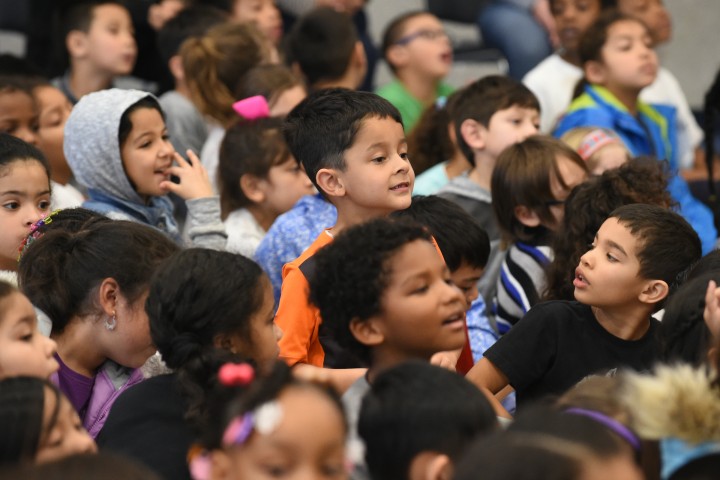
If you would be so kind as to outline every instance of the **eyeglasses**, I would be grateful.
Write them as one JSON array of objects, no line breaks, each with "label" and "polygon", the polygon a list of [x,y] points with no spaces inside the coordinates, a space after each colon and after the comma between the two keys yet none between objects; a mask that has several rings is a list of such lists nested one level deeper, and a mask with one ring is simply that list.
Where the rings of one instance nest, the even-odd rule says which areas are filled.
[{"label": "eyeglasses", "polygon": [[406,45],[416,39],[421,38],[433,41],[442,38],[448,38],[448,34],[443,30],[431,30],[423,29],[400,38],[394,42],[397,45]]}]

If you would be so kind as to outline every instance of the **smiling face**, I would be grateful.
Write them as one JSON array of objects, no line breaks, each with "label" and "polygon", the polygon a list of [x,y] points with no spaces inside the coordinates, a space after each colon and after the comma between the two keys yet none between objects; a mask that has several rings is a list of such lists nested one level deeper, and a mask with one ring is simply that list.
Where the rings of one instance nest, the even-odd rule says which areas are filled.
[{"label": "smiling face", "polygon": [[134,36],[134,30],[130,14],[124,7],[114,4],[100,4],[93,9],[93,16],[88,33],[81,34],[82,42],[81,48],[78,52],[80,57],[85,58],[96,68],[102,72],[111,76],[126,75],[130,73],[134,67],[137,54],[137,48]]},{"label": "smiling face", "polygon": [[36,105],[31,95],[23,91],[17,90],[2,90],[0,93],[0,132],[7,133],[33,145],[37,145],[38,121],[38,113]]},{"label": "smiling face", "polygon": [[600,13],[602,5],[600,0],[551,0],[551,10],[556,23],[558,33],[562,47],[569,52],[576,52],[578,47],[580,38],[590,25],[596,20]]},{"label": "smiling face", "polygon": [[129,117],[132,128],[121,149],[122,162],[126,173],[138,194],[145,197],[160,196],[168,193],[160,187],[160,183],[169,179],[169,175],[164,172],[172,165],[174,149],[169,140],[165,123],[159,111],[153,108],[138,108],[130,113]]},{"label": "smiling face", "polygon": [[65,123],[71,112],[72,106],[65,95],[58,89],[49,85],[43,85],[35,88],[33,92],[37,100],[39,111],[39,127],[37,133],[37,146],[44,154],[50,163],[53,179],[65,185],[72,177],[72,172],[66,160],[63,150],[63,136]]}]

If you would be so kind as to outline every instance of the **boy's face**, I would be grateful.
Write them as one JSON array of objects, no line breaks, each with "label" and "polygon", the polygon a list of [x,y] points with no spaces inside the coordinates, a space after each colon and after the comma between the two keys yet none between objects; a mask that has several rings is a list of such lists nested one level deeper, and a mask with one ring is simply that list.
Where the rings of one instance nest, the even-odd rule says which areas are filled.
[{"label": "boy's face", "polygon": [[391,118],[368,117],[363,121],[351,147],[344,152],[344,156],[346,167],[344,171],[335,171],[339,183],[342,187],[343,196],[347,196],[355,205],[355,212],[359,217],[372,218],[383,216],[395,211],[410,207],[412,190],[415,176],[407,155],[407,144],[402,125]]},{"label": "boy's face", "polygon": [[398,43],[391,48],[399,49],[395,52],[398,56],[398,66],[414,72],[426,78],[438,80],[447,76],[452,66],[453,56],[451,44],[442,24],[433,14],[423,14],[412,17],[406,22],[403,34]]},{"label": "boy's face", "polygon": [[131,18],[127,10],[122,6],[111,4],[104,4],[96,7],[93,12],[93,18],[88,31],[85,35],[84,49],[85,55],[97,69],[114,76],[129,74],[133,69],[137,53],[137,49],[134,37],[134,30]]},{"label": "boy's face", "polygon": [[466,307],[469,308],[473,301],[478,298],[479,294],[477,285],[483,273],[484,269],[480,267],[473,266],[463,261],[459,267],[455,271],[451,272],[451,278],[454,285],[458,287],[465,297],[466,303]]},{"label": "boy's face", "polygon": [[637,18],[643,22],[649,29],[655,44],[663,43],[668,41],[672,34],[672,25],[670,16],[664,5],[662,0],[617,0],[617,6],[619,11],[626,15]]},{"label": "boy's face", "polygon": [[161,182],[169,180],[169,176],[166,172],[173,162],[174,149],[168,138],[165,124],[159,111],[153,108],[139,108],[131,113],[129,117],[133,127],[121,148],[121,157],[126,174],[134,186],[137,193],[144,197],[159,196],[166,194],[166,190],[160,187]]},{"label": "boy's face", "polygon": [[9,134],[31,144],[36,145],[38,141],[37,137],[38,129],[38,114],[35,102],[29,93],[17,90],[12,91],[0,91],[0,132]]},{"label": "boy's face", "polygon": [[64,139],[63,135],[65,123],[71,112],[72,106],[65,95],[58,89],[49,85],[44,85],[35,88],[33,92],[39,107],[39,126],[37,134],[38,146],[50,162],[54,179],[61,179],[70,178],[72,174],[65,157],[63,149]]},{"label": "boy's face", "polygon": [[580,38],[590,25],[596,20],[600,13],[601,9],[601,4],[600,0],[552,0],[551,5],[552,13],[554,17],[562,47],[567,50],[573,52],[577,51]]},{"label": "boy's face", "polygon": [[255,23],[263,34],[276,45],[280,42],[283,32],[283,25],[281,16],[274,0],[235,0],[232,15],[233,19],[239,22],[251,22]]},{"label": "boy's face", "polygon": [[575,299],[580,302],[591,306],[616,308],[635,304],[648,281],[639,276],[640,264],[636,254],[641,246],[635,236],[631,234],[630,230],[613,217],[605,221],[599,230],[589,251],[582,256],[573,282]]},{"label": "boy's face", "polygon": [[481,126],[481,133],[483,137],[484,152],[493,159],[497,159],[501,152],[511,145],[521,142],[530,136],[538,133],[539,127],[540,116],[538,111],[532,108],[526,108],[515,105],[503,110],[496,111],[491,117],[487,128]]},{"label": "boy's face", "polygon": [[404,246],[389,261],[390,279],[381,300],[381,312],[378,316],[378,328],[382,329],[383,337],[383,347],[397,359],[428,359],[436,352],[454,350],[462,347],[465,341],[464,313],[466,309],[465,300],[459,289],[453,285],[447,268],[434,246],[430,242],[423,240],[416,240]]},{"label": "boy's face", "polygon": [[559,156],[556,161],[558,170],[562,178],[562,182],[553,174],[550,179],[550,189],[555,201],[548,208],[553,220],[551,225],[544,225],[549,229],[554,230],[558,227],[564,218],[565,206],[565,201],[574,188],[584,182],[587,178],[587,172],[575,162],[568,158],[563,156]]}]

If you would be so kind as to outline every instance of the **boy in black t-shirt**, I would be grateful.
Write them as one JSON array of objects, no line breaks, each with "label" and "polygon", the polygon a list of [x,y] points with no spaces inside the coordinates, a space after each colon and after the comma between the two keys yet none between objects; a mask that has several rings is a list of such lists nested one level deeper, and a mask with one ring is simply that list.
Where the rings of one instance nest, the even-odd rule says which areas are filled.
[{"label": "boy in black t-shirt", "polygon": [[[540,304],[530,310],[517,325],[494,345],[466,376],[491,397],[509,384],[517,391],[518,406],[548,394],[560,394],[589,374],[612,373],[616,368],[627,367],[642,370],[651,367],[656,358],[655,332],[658,322],[649,316],[659,308],[683,271],[700,258],[701,248],[698,236],[686,221],[676,213],[651,205],[634,204],[617,208],[600,228],[590,249],[581,259],[574,280],[576,302],[556,301]],[[496,401],[495,408],[500,416],[510,416]]]}]

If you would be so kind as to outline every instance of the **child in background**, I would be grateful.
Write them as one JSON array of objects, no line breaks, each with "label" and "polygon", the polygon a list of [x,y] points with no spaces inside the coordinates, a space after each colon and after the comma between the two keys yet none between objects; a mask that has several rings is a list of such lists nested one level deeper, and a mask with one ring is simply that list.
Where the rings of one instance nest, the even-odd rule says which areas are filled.
[{"label": "child in background", "polygon": [[365,457],[373,480],[410,480],[429,479],[438,480],[452,477],[455,464],[475,439],[498,428],[497,420],[487,399],[470,383],[456,374],[441,368],[419,362],[407,362],[380,373],[363,400],[358,422],[358,431],[366,446]]},{"label": "child in background", "polygon": [[110,0],[98,0],[86,2],[81,2],[70,7],[63,16],[63,30],[62,34],[69,59],[69,68],[65,75],[53,79],[52,83],[64,93],[72,104],[76,104],[80,98],[89,93],[113,87],[116,77],[128,75],[132,72],[137,55],[137,51],[132,20],[129,11],[121,2]]},{"label": "child in background", "polygon": [[197,109],[209,120],[208,137],[199,155],[214,187],[219,159],[219,147],[226,128],[236,120],[237,116],[232,107],[235,100],[234,91],[238,83],[251,68],[270,60],[270,49],[262,35],[255,27],[249,24],[222,24],[209,29],[203,37],[191,37],[184,42],[180,49],[183,70],[186,74],[185,80],[190,94],[190,98]]},{"label": "child in background", "polygon": [[98,440],[99,447],[128,456],[151,468],[165,479],[190,479],[186,458],[188,449],[196,436],[218,412],[211,413],[207,396],[217,382],[216,373],[220,365],[228,361],[238,362],[250,359],[263,371],[268,371],[278,358],[277,341],[281,333],[273,324],[274,304],[269,283],[259,267],[252,261],[239,255],[202,249],[187,249],[171,257],[161,265],[153,277],[145,306],[149,319],[151,337],[166,365],[172,369],[172,373],[151,378],[127,390],[114,404]]},{"label": "child in background", "polygon": [[504,150],[500,155],[492,175],[492,204],[496,219],[503,234],[503,240],[508,246],[503,259],[493,308],[498,331],[502,335],[515,325],[539,299],[545,288],[545,269],[554,256],[550,244],[553,234],[565,235],[559,228],[564,216],[564,204],[571,191],[585,180],[588,172],[584,161],[568,146],[556,139],[542,136],[533,136]]},{"label": "child in background", "polygon": [[570,130],[563,135],[560,140],[567,144],[578,153],[585,162],[591,175],[601,175],[604,171],[617,168],[628,162],[630,158],[628,149],[617,135],[610,130],[590,127],[583,127]]},{"label": "child in background", "polygon": [[233,0],[231,10],[231,19],[237,22],[248,22],[252,23],[276,46],[280,45],[283,34],[283,21],[279,10],[275,4],[275,0]]},{"label": "child in background", "polygon": [[258,378],[249,364],[226,364],[219,370],[218,377],[222,386],[218,390],[217,397],[227,397],[235,392],[228,400],[219,399],[209,427],[202,433],[198,447],[204,453],[196,453],[191,459],[191,469],[196,480],[241,480],[253,478],[273,478],[281,475],[290,478],[348,480],[345,451],[347,429],[342,406],[335,393],[316,384],[304,382],[294,378],[288,367],[278,362],[267,376]]},{"label": "child in background", "polygon": [[290,69],[282,65],[269,64],[271,65],[260,65],[251,69],[241,80],[235,91],[236,98],[243,99],[258,95],[262,96],[266,99],[271,117],[284,117],[307,96],[307,90],[299,77],[293,74]]},{"label": "child in background", "polygon": [[382,46],[383,55],[395,78],[391,83],[378,89],[376,93],[392,103],[400,111],[407,133],[412,132],[424,109],[432,104],[440,97],[447,97],[454,89],[442,81],[448,74],[452,66],[453,54],[449,38],[440,20],[434,15],[425,11],[411,11],[392,20],[384,31]]},{"label": "child in background", "polygon": [[491,254],[479,289],[488,304],[492,302],[501,259],[499,252],[500,232],[492,210],[491,195],[491,177],[498,156],[507,147],[537,133],[539,117],[539,106],[537,100],[529,90],[517,81],[501,76],[487,76],[465,87],[458,95],[452,119],[459,147],[472,166],[470,170],[454,178],[437,194],[456,203],[469,213],[488,234],[491,244]]},{"label": "child in background", "polygon": [[452,179],[468,170],[470,166],[467,159],[458,147],[454,125],[451,119],[458,96],[458,91],[448,97],[439,97],[435,104],[427,108],[423,113],[413,131],[408,137],[408,149],[409,155],[412,160],[413,168],[417,175],[413,195],[431,195],[436,193]]},{"label": "child in background", "polygon": [[18,268],[18,252],[23,240],[30,232],[31,226],[50,212],[50,203],[51,193],[49,164],[46,159],[38,149],[22,140],[4,133],[0,133],[0,202],[3,206],[0,216],[0,222],[3,232],[0,238],[0,270],[15,272]]},{"label": "child in background", "polygon": [[[249,118],[228,128],[220,148],[220,160],[218,179],[221,195],[222,212],[228,236],[227,250],[252,258],[264,235],[278,216],[287,211],[303,196],[314,194],[314,187],[302,168],[290,152],[282,134],[283,119],[277,118]],[[258,96],[236,103],[236,109],[250,108],[248,102],[254,99],[267,107],[264,98]]]},{"label": "child in background", "polygon": [[[674,287],[679,276],[702,256],[698,236],[681,216],[658,206],[635,204],[620,207],[602,224],[589,251],[582,256],[574,280],[576,302],[553,301],[537,305],[489,350],[468,374],[468,378],[488,394],[495,394],[510,384],[517,391],[518,406],[549,394],[560,394],[588,375],[628,367],[640,370],[650,368],[658,357],[655,337],[659,322],[651,317]],[[509,416],[497,403],[496,408],[500,416]]]},{"label": "child in background", "polygon": [[105,452],[94,453],[75,454],[58,460],[38,465],[26,465],[14,469],[0,471],[0,475],[6,474],[8,478],[21,478],[25,480],[72,480],[84,478],[98,480],[162,480],[149,470],[140,466],[124,457],[111,454]]},{"label": "child in background", "polygon": [[21,376],[0,380],[0,422],[3,426],[3,433],[0,437],[0,467],[11,465],[48,462],[79,453],[95,453],[97,449],[94,442],[83,427],[69,400],[54,385],[44,379]]},{"label": "child in background", "polygon": [[[187,161],[174,150],[168,139],[162,111],[155,97],[142,91],[111,89],[86,95],[74,108],[66,125],[64,150],[69,163],[79,183],[87,188],[89,199],[83,206],[114,218],[139,222],[157,228],[178,244],[184,244],[184,239],[173,216],[173,206],[166,193],[172,192],[185,199],[188,209],[186,229],[190,242],[210,248],[224,249],[226,236],[220,217],[219,198],[213,194],[207,174],[197,157],[189,150]],[[170,179],[171,174],[179,178],[179,184]]]},{"label": "child in background", "polygon": [[636,203],[652,204],[665,208],[670,208],[674,202],[667,191],[667,177],[662,164],[651,158],[636,158],[615,170],[610,170],[595,178],[591,178],[571,192],[565,203],[565,214],[561,225],[557,230],[563,234],[554,236],[551,246],[554,258],[546,270],[546,290],[542,292],[543,300],[574,300],[573,280],[575,276],[575,270],[582,256],[592,242],[596,232],[612,211],[624,205]]},{"label": "child in background", "polygon": [[669,190],[679,205],[679,211],[697,231],[702,241],[704,254],[709,252],[716,244],[717,236],[710,210],[692,195],[686,182],[678,175],[679,161],[676,139],[676,122],[675,109],[666,105],[649,105],[638,99],[640,91],[652,83],[657,75],[657,56],[652,49],[650,33],[639,20],[613,12],[606,12],[585,33],[578,49],[585,73],[584,82],[578,86],[577,96],[557,126],[554,135],[560,137],[571,129],[579,127],[598,127],[613,130],[623,141],[633,155],[651,155],[669,163],[671,172]]},{"label": "child in background", "polygon": [[25,82],[19,77],[15,75],[0,75],[0,132],[11,135],[33,145],[37,145],[38,115],[37,106]]},{"label": "child in background", "polygon": [[54,228],[34,241],[25,251],[19,263],[19,283],[23,292],[34,305],[48,315],[53,323],[51,337],[58,345],[55,357],[61,368],[52,378],[82,417],[83,424],[93,437],[97,436],[115,399],[125,388],[142,380],[142,374],[139,369],[155,351],[148,330],[148,321],[143,309],[151,276],[159,263],[178,250],[178,246],[157,230],[135,222],[110,221],[92,223],[76,233]]},{"label": "child in background", "polygon": [[[318,308],[322,319],[321,334],[332,340],[334,349],[368,367],[367,373],[359,378],[343,396],[350,427],[351,452],[359,453],[356,427],[361,401],[380,373],[407,360],[419,360],[427,362],[437,353],[462,348],[466,340],[465,313],[466,301],[459,289],[453,285],[449,270],[436,250],[431,235],[422,225],[410,221],[378,218],[350,228],[338,235],[332,243],[317,251],[314,257],[314,271],[310,279],[310,299]],[[362,464],[362,458],[351,458],[354,464]]]}]

